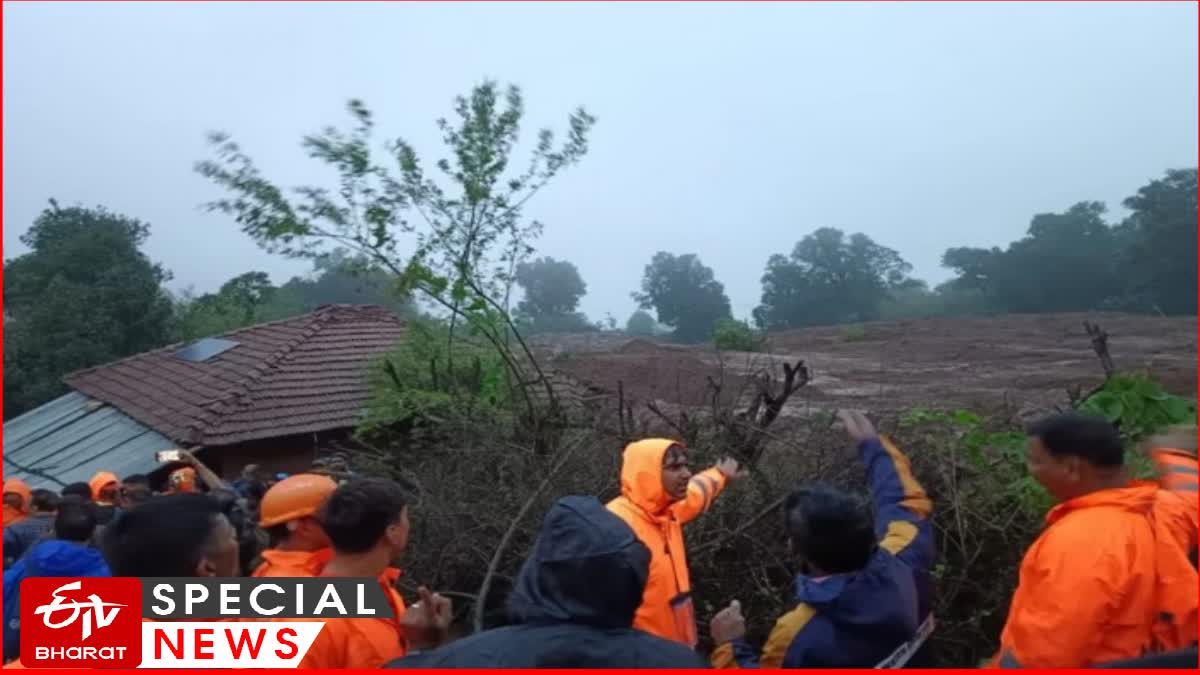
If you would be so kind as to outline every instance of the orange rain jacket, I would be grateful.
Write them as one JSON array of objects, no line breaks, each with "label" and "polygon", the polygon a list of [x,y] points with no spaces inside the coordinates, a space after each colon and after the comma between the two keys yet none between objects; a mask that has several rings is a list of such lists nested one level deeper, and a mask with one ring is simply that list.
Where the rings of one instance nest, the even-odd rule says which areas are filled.
[{"label": "orange rain jacket", "polygon": [[256,577],[316,577],[320,575],[325,565],[332,558],[332,550],[328,547],[313,551],[289,551],[273,549],[262,550],[261,557],[263,562],[254,570],[251,576]]},{"label": "orange rain jacket", "polygon": [[651,552],[650,568],[642,602],[635,615],[634,627],[654,635],[695,647],[696,630],[682,526],[707,510],[726,485],[726,477],[713,467],[692,477],[684,500],[673,502],[662,487],[662,463],[667,450],[678,442],[666,439],[646,439],[629,444],[624,452],[621,479],[622,495],[609,503],[608,509],[625,521]]},{"label": "orange rain jacket", "polygon": [[390,568],[378,579],[393,610],[393,615],[386,617],[330,619],[325,621],[325,625],[298,666],[305,669],[377,669],[390,661],[404,657],[407,651],[401,620],[406,609],[403,599],[395,589],[395,583],[400,575],[400,569]]},{"label": "orange rain jacket", "polygon": [[1048,512],[1046,529],[1025,555],[998,653],[992,663],[1001,667],[1080,668],[1150,653],[1184,648],[1195,642],[1197,633],[1197,572],[1191,560],[1197,546],[1197,461],[1185,453],[1158,449],[1152,454],[1162,476],[1161,484],[1136,481],[1128,487],[1098,491],[1063,503]]},{"label": "orange rain jacket", "polygon": [[14,493],[20,495],[23,503],[20,509],[13,508],[6,504],[3,505],[3,526],[8,526],[24,519],[28,514],[32,499],[32,493],[29,487],[24,481],[15,478],[6,480],[3,485],[3,493]]}]

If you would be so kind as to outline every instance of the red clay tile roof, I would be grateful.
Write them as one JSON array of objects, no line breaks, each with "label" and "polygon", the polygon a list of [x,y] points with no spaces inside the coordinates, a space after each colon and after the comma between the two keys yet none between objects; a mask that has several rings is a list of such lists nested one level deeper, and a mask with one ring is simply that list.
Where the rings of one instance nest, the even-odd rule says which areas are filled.
[{"label": "red clay tile roof", "polygon": [[237,341],[239,345],[204,362],[183,361],[174,355],[184,344],[173,345],[65,376],[67,386],[111,405],[136,420],[177,441],[205,445],[221,445],[299,433],[307,433],[354,426],[358,422],[368,399],[367,369],[374,360],[393,349],[405,333],[401,318],[377,305],[327,305],[309,314],[225,333],[219,337]]}]

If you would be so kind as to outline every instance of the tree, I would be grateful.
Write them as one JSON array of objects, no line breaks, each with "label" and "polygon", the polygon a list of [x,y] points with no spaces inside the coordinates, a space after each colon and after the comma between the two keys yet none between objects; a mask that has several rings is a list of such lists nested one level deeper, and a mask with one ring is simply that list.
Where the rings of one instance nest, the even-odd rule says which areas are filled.
[{"label": "tree", "polygon": [[1122,283],[1115,262],[1117,250],[1115,232],[1104,220],[1105,206],[1099,202],[1081,202],[1062,213],[1036,214],[1031,221],[1026,236],[1010,244],[1007,249],[952,248],[943,255],[943,265],[956,270],[958,277],[946,285],[949,289],[974,291],[982,294],[989,304],[1004,312],[1062,312],[1098,309],[1122,292]]},{"label": "tree", "polygon": [[856,233],[847,238],[842,231],[834,228],[821,228],[803,238],[788,257],[777,254],[770,257],[762,281],[763,288],[760,306],[754,310],[754,318],[761,328],[772,329],[866,321],[878,318],[880,305],[888,298],[890,290],[917,283],[907,277],[912,268],[896,251],[876,243],[864,234]]},{"label": "tree", "polygon": [[574,264],[567,261],[558,261],[548,256],[533,261],[521,263],[516,270],[516,282],[524,292],[524,298],[518,306],[518,313],[527,317],[561,316],[575,312],[581,297],[586,294],[587,287]]},{"label": "tree", "polygon": [[1152,309],[1169,314],[1194,314],[1196,310],[1197,264],[1197,169],[1167,170],[1165,177],[1150,182],[1124,201],[1124,206],[1133,212],[1118,229],[1121,257],[1121,275],[1127,282],[1126,296],[1143,312]]},{"label": "tree", "polygon": [[[594,118],[581,108],[570,115],[568,136],[558,147],[550,129],[540,130],[529,162],[522,171],[508,171],[525,106],[519,89],[512,85],[502,92],[494,82],[486,81],[455,101],[456,122],[437,120],[450,156],[435,162],[438,178],[429,175],[412,145],[401,138],[387,145],[387,153],[399,168],[398,175],[376,160],[371,147],[375,120],[362,101],[352,100],[347,107],[355,125],[348,133],[332,128],[302,139],[308,154],[337,170],[337,188],[299,187],[299,202],[288,200],[283,190],[263,177],[251,159],[225,134],[211,135],[216,158],[197,163],[197,170],[231,194],[209,206],[233,216],[247,234],[267,250],[292,256],[315,257],[329,244],[346,247],[399,277],[401,289],[418,292],[450,314],[446,358],[453,358],[452,344],[465,322],[467,331],[487,341],[499,353],[524,396],[529,420],[534,421],[534,403],[524,385],[540,384],[553,409],[556,395],[516,326],[508,305],[517,267],[530,256],[542,223],[522,220],[523,205],[563,170],[584,157]],[[413,254],[404,259],[405,238]]]},{"label": "tree", "polygon": [[657,323],[653,317],[646,311],[639,309],[634,312],[629,318],[626,323],[625,332],[631,335],[644,336],[651,336],[655,335],[657,328]]},{"label": "tree", "polygon": [[149,233],[149,225],[102,208],[60,207],[54,200],[20,239],[32,251],[4,263],[4,307],[5,311],[4,368],[5,419],[10,418],[66,392],[60,378],[72,371],[101,364],[169,343],[172,331],[172,308],[170,299],[161,286],[170,276],[160,265],[151,262],[140,249]]},{"label": "tree", "polygon": [[712,269],[704,265],[695,254],[676,255],[659,251],[645,268],[641,292],[632,295],[642,309],[656,309],[658,321],[672,327],[675,339],[688,343],[702,342],[711,338],[717,320],[731,317],[731,306],[722,284],[714,278]]}]

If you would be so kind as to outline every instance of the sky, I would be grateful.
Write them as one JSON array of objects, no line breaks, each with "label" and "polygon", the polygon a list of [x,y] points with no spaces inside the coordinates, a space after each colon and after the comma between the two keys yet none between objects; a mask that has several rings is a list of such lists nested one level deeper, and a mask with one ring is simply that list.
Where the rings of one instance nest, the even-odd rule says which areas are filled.
[{"label": "sky", "polygon": [[936,283],[949,278],[939,259],[948,246],[1002,246],[1023,235],[1032,216],[1091,199],[1108,202],[1114,220],[1124,215],[1119,202],[1167,169],[1197,165],[1197,11],[1195,3],[486,3],[167,3],[3,4],[3,222],[5,259],[25,251],[18,239],[53,197],[63,204],[101,205],[151,224],[146,253],[174,273],[171,289],[213,290],[229,278],[250,270],[265,270],[279,284],[311,266],[262,251],[227,217],[201,208],[222,192],[192,170],[207,155],[206,132],[229,131],[278,185],[330,184],[328,173],[303,155],[301,136],[346,121],[345,101],[361,97],[376,114],[380,141],[404,135],[428,160],[443,156],[434,119],[452,114],[452,99],[487,77],[523,87],[527,136],[544,125],[563,130],[570,110],[581,104],[598,118],[588,156],[531,200],[525,214],[546,224],[537,253],[573,261],[589,286],[580,308],[593,318],[628,318],[644,267],[656,251],[697,254],[726,286],[736,316],[747,317],[758,302],[764,262],[821,226],[863,233],[901,253],[919,277]]}]

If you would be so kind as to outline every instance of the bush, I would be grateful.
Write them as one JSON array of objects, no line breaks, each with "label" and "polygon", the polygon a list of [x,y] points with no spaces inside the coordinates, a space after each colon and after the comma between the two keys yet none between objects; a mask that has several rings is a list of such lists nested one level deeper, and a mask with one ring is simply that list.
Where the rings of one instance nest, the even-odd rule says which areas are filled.
[{"label": "bush", "polygon": [[731,319],[722,319],[715,323],[713,341],[716,348],[723,351],[740,351],[749,352],[760,351],[762,344],[762,339],[756,335],[747,322]]},{"label": "bush", "polygon": [[657,331],[657,323],[653,317],[647,312],[639,309],[632,314],[627,321],[625,329],[627,334],[639,336],[653,336]]}]

